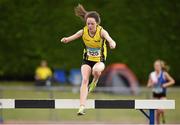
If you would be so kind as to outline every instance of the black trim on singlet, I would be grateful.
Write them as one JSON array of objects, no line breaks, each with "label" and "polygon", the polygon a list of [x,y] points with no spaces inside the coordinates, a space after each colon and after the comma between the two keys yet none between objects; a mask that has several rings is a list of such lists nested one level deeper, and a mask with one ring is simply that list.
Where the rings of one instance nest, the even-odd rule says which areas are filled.
[{"label": "black trim on singlet", "polygon": [[[83,29],[82,39],[84,48],[83,51],[83,59],[87,60],[88,58],[86,45],[85,44],[83,38],[85,27]],[[84,51],[85,49],[85,53]]]},{"label": "black trim on singlet", "polygon": [[104,45],[106,41],[106,39],[105,39],[101,36],[101,32],[103,28],[101,27],[99,34],[102,40],[101,50],[101,54],[100,61],[104,62],[105,60],[104,49]]},{"label": "black trim on singlet", "polygon": [[101,49],[101,54],[100,61],[102,62],[103,61],[104,63],[105,59],[104,50],[104,45],[106,41],[107,40],[103,39]]},{"label": "black trim on singlet", "polygon": [[[83,51],[83,59],[88,60],[87,49],[83,41],[84,50]],[[85,53],[84,51],[85,49]]]}]

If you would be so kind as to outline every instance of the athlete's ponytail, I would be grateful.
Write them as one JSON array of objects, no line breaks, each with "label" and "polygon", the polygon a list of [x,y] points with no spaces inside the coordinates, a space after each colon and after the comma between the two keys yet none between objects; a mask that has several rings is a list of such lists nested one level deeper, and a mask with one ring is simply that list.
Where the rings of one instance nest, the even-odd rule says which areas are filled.
[{"label": "athlete's ponytail", "polygon": [[161,60],[161,64],[162,70],[167,71],[167,73],[170,69],[169,65],[167,65],[165,61]]},{"label": "athlete's ponytail", "polygon": [[81,4],[77,4],[79,5],[75,7],[74,12],[75,10],[75,15],[79,17],[84,21],[85,21],[85,17],[87,13],[87,12]]},{"label": "athlete's ponytail", "polygon": [[170,69],[170,68],[166,63],[164,60],[159,59],[154,62],[159,62],[163,71],[167,71],[167,73]]},{"label": "athlete's ponytail", "polygon": [[94,18],[97,24],[100,24],[101,21],[99,13],[98,13],[95,11],[86,11],[82,5],[80,4],[79,3],[77,7],[75,7],[74,11],[75,9],[75,15],[79,17],[84,21],[88,20],[86,19],[89,18]]}]

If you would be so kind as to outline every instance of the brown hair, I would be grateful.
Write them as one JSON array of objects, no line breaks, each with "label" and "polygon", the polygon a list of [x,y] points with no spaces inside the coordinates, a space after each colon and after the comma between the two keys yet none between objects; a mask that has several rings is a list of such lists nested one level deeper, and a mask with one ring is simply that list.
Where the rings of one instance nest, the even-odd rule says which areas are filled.
[{"label": "brown hair", "polygon": [[99,13],[98,13],[95,11],[86,11],[82,5],[80,4],[77,5],[79,6],[76,6],[74,10],[75,10],[75,15],[79,17],[84,21],[86,21],[88,17],[89,18],[94,18],[96,22],[96,23],[100,24],[101,21]]},{"label": "brown hair", "polygon": [[167,71],[168,72],[170,68],[166,63],[164,60],[159,59],[154,62],[159,62],[161,66],[163,71]]}]

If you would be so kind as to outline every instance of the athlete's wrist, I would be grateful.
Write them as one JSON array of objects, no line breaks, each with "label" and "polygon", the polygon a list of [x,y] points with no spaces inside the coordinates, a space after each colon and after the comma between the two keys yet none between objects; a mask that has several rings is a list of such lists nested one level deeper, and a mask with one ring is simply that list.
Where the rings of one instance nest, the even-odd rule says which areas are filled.
[{"label": "athlete's wrist", "polygon": [[165,84],[163,84],[162,87],[165,88],[168,86]]}]

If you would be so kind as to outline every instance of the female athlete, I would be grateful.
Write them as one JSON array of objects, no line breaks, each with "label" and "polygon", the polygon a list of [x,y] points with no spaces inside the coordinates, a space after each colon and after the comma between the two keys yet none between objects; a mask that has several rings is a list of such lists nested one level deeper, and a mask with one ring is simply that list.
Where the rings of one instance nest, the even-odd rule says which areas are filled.
[{"label": "female athlete", "polygon": [[[87,98],[88,92],[92,92],[95,88],[102,71],[103,71],[105,67],[105,63],[107,55],[107,53],[106,40],[108,43],[110,48],[113,49],[117,46],[115,42],[109,35],[107,31],[100,26],[100,18],[99,14],[95,11],[86,11],[83,6],[79,4],[76,8],[75,6],[75,12],[76,16],[80,17],[86,24],[84,28],[80,30],[76,33],[71,36],[62,38],[60,42],[67,43],[68,43],[72,41],[81,37],[82,37],[83,42],[84,46],[83,57],[83,62],[81,67],[82,81],[81,87],[80,90],[80,107],[77,113],[79,115],[84,115],[85,113],[85,106]],[[89,78],[91,74],[93,75],[93,79],[90,85],[89,84],[89,89],[88,91]]]},{"label": "female athlete", "polygon": [[[175,83],[175,80],[169,75],[168,70],[169,68],[168,67],[163,60],[156,60],[154,63],[154,70],[156,71],[154,71],[150,74],[147,86],[150,87],[152,87],[153,97],[155,99],[166,99],[166,92],[167,94],[166,90],[167,88]],[[159,108],[156,112],[156,124],[159,124],[160,122],[160,116],[162,116],[162,120],[164,124],[165,123],[164,110],[160,109]]]}]

